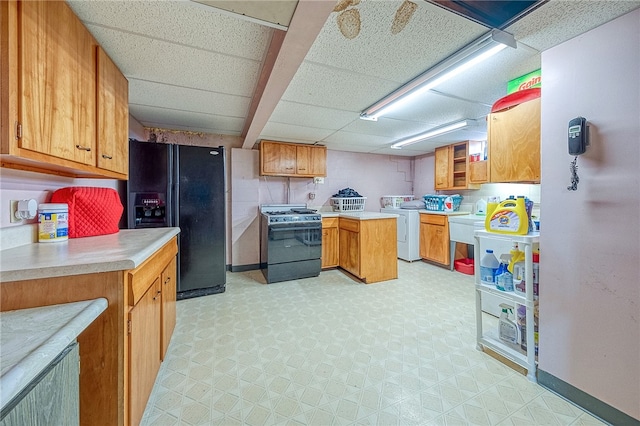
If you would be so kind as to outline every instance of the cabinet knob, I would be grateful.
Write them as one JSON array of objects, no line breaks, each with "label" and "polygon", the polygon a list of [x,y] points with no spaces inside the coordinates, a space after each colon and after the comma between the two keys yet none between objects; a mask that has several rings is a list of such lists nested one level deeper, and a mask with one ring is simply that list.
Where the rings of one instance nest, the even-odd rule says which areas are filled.
[{"label": "cabinet knob", "polygon": [[111,159],[114,157],[104,154],[102,154],[102,158],[107,159]]},{"label": "cabinet knob", "polygon": [[80,145],[76,145],[76,148],[80,150],[89,151],[91,151],[91,148],[89,147],[84,147]]}]

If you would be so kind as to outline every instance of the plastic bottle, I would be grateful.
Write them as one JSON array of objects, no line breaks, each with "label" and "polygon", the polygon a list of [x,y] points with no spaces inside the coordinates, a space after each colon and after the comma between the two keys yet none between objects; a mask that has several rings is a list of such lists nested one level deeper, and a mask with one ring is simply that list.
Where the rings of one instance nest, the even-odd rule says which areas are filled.
[{"label": "plastic bottle", "polygon": [[499,305],[502,309],[501,315],[498,324],[498,330],[499,338],[504,341],[508,343],[514,344],[518,344],[521,340],[519,333],[519,329],[515,322],[510,318],[509,312],[511,312],[511,316],[513,316],[513,307],[504,303]]},{"label": "plastic bottle", "polygon": [[503,291],[514,291],[513,282],[513,278],[512,274],[508,271],[508,264],[501,262],[500,266],[496,275],[496,289]]},{"label": "plastic bottle", "polygon": [[496,208],[500,202],[500,200],[498,196],[489,196],[487,199],[487,203],[485,221],[485,228],[488,232],[489,230],[489,225],[491,217]]},{"label": "plastic bottle", "polygon": [[481,283],[493,286],[495,285],[495,278],[497,270],[500,264],[498,260],[493,253],[493,250],[487,249],[485,254],[482,258],[480,264],[480,271]]},{"label": "plastic bottle", "polygon": [[[526,307],[523,305],[518,305],[517,312],[517,323],[519,331],[520,346],[523,350],[527,351],[526,324]],[[535,306],[534,311],[534,347],[535,355],[538,355],[538,344],[539,338],[538,325],[537,306]]]},{"label": "plastic bottle", "polygon": [[514,273],[514,265],[519,262],[524,262],[525,254],[520,249],[519,251],[518,243],[514,242],[512,246],[512,248],[510,252],[510,259],[508,267],[509,272]]}]

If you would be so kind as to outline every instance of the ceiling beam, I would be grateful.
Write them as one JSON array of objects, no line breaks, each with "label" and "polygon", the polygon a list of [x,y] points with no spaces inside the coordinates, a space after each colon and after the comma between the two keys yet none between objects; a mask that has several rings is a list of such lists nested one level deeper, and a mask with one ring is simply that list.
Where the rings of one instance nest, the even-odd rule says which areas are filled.
[{"label": "ceiling beam", "polygon": [[300,0],[297,6],[285,36],[270,74],[248,128],[245,123],[246,132],[242,148],[251,149],[254,145],[288,86],[335,6],[335,2],[330,0]]}]

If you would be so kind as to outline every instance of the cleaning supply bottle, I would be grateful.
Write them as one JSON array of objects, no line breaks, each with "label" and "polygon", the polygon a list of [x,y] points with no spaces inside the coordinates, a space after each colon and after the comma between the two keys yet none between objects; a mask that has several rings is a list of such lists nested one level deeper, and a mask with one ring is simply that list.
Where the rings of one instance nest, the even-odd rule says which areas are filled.
[{"label": "cleaning supply bottle", "polygon": [[520,262],[524,262],[525,256],[524,251],[523,253],[520,249],[519,251],[518,243],[514,242],[512,246],[512,248],[510,252],[510,259],[508,267],[508,271],[513,274],[514,272],[514,266],[515,264]]},{"label": "cleaning supply bottle", "polygon": [[509,272],[507,263],[501,262],[500,266],[496,275],[496,289],[503,291],[514,291],[513,282],[513,275]]},{"label": "cleaning supply bottle", "polygon": [[498,196],[489,196],[487,199],[487,203],[485,221],[485,228],[488,232],[489,230],[489,225],[490,219],[493,213],[500,202],[500,200]]},{"label": "cleaning supply bottle", "polygon": [[495,286],[495,280],[496,272],[499,266],[499,262],[493,253],[493,250],[487,249],[485,254],[482,258],[480,264],[480,273],[481,283],[488,285]]},{"label": "cleaning supply bottle", "polygon": [[515,322],[510,317],[509,312],[511,312],[511,317],[513,317],[513,307],[504,303],[499,305],[502,310],[501,315],[498,322],[498,334],[500,339],[508,343],[513,344],[520,344],[521,340],[519,336],[519,329]]},{"label": "cleaning supply bottle", "polygon": [[517,198],[511,197],[500,203],[490,215],[488,215],[485,221],[485,227],[487,231],[492,232],[505,234],[526,235],[529,231],[529,221],[526,209],[524,198]]}]

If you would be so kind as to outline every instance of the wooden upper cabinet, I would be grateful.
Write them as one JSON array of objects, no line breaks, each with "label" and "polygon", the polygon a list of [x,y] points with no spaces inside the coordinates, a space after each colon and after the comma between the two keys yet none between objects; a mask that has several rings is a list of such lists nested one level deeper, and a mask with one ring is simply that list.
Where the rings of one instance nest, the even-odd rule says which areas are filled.
[{"label": "wooden upper cabinet", "polygon": [[287,143],[263,140],[260,144],[260,175],[299,177],[319,177],[326,176],[326,147],[321,146]]},{"label": "wooden upper cabinet", "polygon": [[540,179],[540,97],[517,105],[507,110],[491,113],[488,122],[488,140],[489,146],[488,155],[490,163],[489,168],[490,182],[531,182],[538,183]]},{"label": "wooden upper cabinet", "polygon": [[98,71],[97,88],[97,167],[126,175],[128,175],[128,123],[129,119],[128,102],[128,81],[102,48],[97,47],[97,67]]},{"label": "wooden upper cabinet", "polygon": [[5,0],[0,2],[0,40],[2,40],[0,76],[0,112],[0,152],[2,167],[13,168],[73,177],[101,177],[127,179],[128,169],[128,89],[126,80],[100,48],[95,39],[64,1],[25,1]]},{"label": "wooden upper cabinet", "polygon": [[469,175],[468,141],[464,141],[435,149],[435,181],[434,185],[436,190],[475,189],[479,187],[469,183]]},{"label": "wooden upper cabinet", "polygon": [[21,148],[89,165],[95,165],[96,137],[95,117],[96,113],[96,42],[65,2],[25,1],[19,3],[19,51],[20,107],[19,111],[22,137],[19,142]]},{"label": "wooden upper cabinet", "polygon": [[296,173],[299,175],[308,175],[314,177],[326,176],[326,147],[322,146],[304,145],[297,145],[296,150],[297,153],[296,158]]},{"label": "wooden upper cabinet", "polygon": [[436,191],[437,190],[450,188],[450,179],[449,156],[449,146],[444,146],[435,149],[435,181],[434,183]]}]

